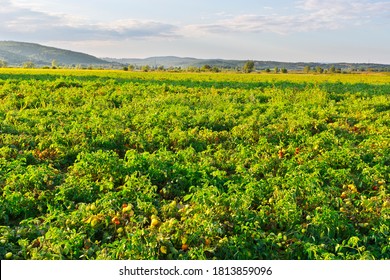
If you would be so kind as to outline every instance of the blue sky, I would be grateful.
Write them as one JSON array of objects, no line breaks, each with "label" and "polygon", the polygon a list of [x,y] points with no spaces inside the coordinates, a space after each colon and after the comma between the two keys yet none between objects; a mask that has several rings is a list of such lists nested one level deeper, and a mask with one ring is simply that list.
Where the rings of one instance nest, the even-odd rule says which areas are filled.
[{"label": "blue sky", "polygon": [[0,40],[9,40],[33,42],[87,53],[100,57],[145,57],[167,55],[185,56],[203,58],[212,58],[318,62],[373,62],[390,64],[390,0],[295,0],[291,1],[279,0],[242,0],[238,1],[218,0],[127,0],[92,1],[70,0],[63,1],[49,0],[28,1],[24,0],[0,0]]}]

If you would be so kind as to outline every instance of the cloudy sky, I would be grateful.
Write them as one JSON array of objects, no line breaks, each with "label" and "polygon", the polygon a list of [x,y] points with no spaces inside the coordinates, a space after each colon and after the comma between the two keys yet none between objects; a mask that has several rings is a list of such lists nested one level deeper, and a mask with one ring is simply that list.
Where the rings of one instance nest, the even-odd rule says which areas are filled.
[{"label": "cloudy sky", "polygon": [[319,62],[363,62],[390,63],[390,0],[291,0],[242,0],[236,1],[222,0],[67,0],[0,0],[0,40],[8,40],[32,42],[88,53],[100,57],[144,57],[166,55],[184,56],[205,58],[248,59],[263,60]]}]

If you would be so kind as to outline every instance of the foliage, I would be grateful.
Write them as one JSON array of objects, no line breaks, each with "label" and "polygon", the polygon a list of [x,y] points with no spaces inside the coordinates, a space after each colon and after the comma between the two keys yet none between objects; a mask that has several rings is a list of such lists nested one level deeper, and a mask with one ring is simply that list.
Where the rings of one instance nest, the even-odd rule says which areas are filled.
[{"label": "foliage", "polygon": [[390,156],[389,109],[390,75],[303,75],[200,73],[172,73],[150,72],[2,69],[0,75],[0,258],[29,259],[390,259],[389,219],[390,211],[389,177]]},{"label": "foliage", "polygon": [[246,73],[250,73],[254,71],[255,67],[255,65],[254,61],[250,60],[246,62],[243,67],[243,71]]},{"label": "foliage", "polygon": [[23,68],[35,68],[35,66],[34,62],[30,61],[26,61],[28,62],[23,63]]}]

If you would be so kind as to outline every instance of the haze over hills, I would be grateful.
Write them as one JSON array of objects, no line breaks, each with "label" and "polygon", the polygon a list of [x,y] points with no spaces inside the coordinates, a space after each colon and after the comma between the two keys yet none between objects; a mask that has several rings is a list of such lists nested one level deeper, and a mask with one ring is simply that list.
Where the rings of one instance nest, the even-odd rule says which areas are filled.
[{"label": "haze over hills", "polygon": [[[152,68],[162,67],[167,68],[184,68],[193,67],[200,68],[205,65],[227,69],[233,69],[242,68],[246,60],[208,59],[201,59],[188,57],[164,56],[146,58],[142,59],[136,58],[124,58],[120,59],[114,58],[98,58],[88,54],[31,43],[10,41],[0,41],[0,62],[5,61],[8,66],[15,66],[19,67],[28,62],[32,62],[36,66],[40,67],[45,66],[51,66],[54,59],[57,65],[66,67],[70,67],[78,65],[84,66],[92,66],[106,68],[121,68],[125,66],[132,65],[136,67],[140,67],[148,65]],[[356,70],[371,69],[378,71],[390,71],[390,65],[382,64],[360,63],[338,63],[296,62],[256,61],[255,61],[255,70],[273,69],[276,68],[285,68],[289,70],[302,70],[307,66],[314,68],[318,66],[324,69],[330,68],[333,64],[337,69],[345,70],[358,69]]]}]

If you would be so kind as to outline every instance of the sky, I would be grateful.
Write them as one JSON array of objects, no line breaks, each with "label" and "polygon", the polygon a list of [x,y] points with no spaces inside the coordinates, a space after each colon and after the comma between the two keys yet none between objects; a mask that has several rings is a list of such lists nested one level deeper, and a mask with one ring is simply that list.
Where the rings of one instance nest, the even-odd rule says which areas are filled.
[{"label": "sky", "polygon": [[390,63],[390,0],[266,0],[139,0],[68,0],[64,1],[50,0],[0,0],[0,40],[6,40],[30,42],[83,52],[99,57],[126,58],[141,58],[170,55],[183,57],[212,58],[298,62],[329,62]]}]

